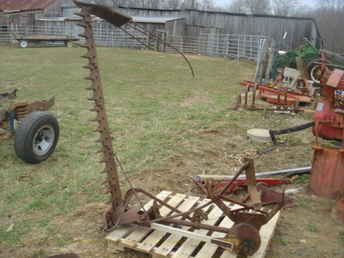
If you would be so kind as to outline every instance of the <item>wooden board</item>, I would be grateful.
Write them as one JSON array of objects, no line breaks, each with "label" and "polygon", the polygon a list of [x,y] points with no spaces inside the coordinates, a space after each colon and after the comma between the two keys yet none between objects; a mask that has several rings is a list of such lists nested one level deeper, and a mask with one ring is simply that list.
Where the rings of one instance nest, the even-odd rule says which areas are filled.
[{"label": "wooden board", "polygon": [[[121,250],[125,250],[126,248],[148,254],[153,258],[171,257],[176,258],[192,257],[197,258],[234,258],[237,256],[229,251],[225,251],[214,244],[208,243],[201,241],[153,229],[136,226],[126,226],[115,230],[106,237],[109,244],[109,248],[111,252]],[[157,197],[168,202],[172,206],[182,211],[186,211],[196,207],[199,207],[209,201],[208,199],[201,200],[200,197],[188,196],[187,195],[163,191],[157,195]],[[265,257],[268,247],[274,233],[280,214],[279,212],[269,223],[262,227],[261,231],[261,237],[262,243],[260,248],[253,258],[261,258]],[[208,218],[201,223],[209,225],[218,225],[222,227],[230,228],[234,223],[228,218],[223,216],[222,212],[217,206],[213,205],[203,210],[208,212]],[[225,233],[211,232],[201,229],[193,229],[186,226],[182,226],[177,229],[189,231],[206,236],[208,235],[219,238],[224,237]],[[168,207],[160,207],[160,213],[165,216],[175,214]],[[153,202],[151,201],[145,205],[145,210],[152,206]],[[228,204],[233,210],[240,206]]]}]

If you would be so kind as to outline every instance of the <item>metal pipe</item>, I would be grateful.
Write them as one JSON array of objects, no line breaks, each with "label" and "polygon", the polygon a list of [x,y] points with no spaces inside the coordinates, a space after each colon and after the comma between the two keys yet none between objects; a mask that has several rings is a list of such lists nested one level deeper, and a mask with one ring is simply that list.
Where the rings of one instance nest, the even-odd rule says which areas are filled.
[{"label": "metal pipe", "polygon": [[313,167],[305,167],[301,168],[289,169],[273,171],[269,172],[257,173],[256,176],[258,178],[266,178],[272,176],[281,175],[290,174],[294,175],[299,174],[311,173],[310,172],[312,168]]},{"label": "metal pipe", "polygon": [[173,219],[162,219],[159,223],[164,224],[162,223],[174,224],[178,225],[187,226],[195,228],[202,229],[219,232],[225,233],[229,233],[229,228],[222,227],[218,226],[214,226],[200,223],[196,223],[183,220]]},{"label": "metal pipe", "polygon": [[[256,178],[268,178],[272,176],[285,175],[290,175],[288,174],[295,175],[310,173],[311,169],[311,167],[303,167],[301,168],[287,169],[281,170],[271,171],[259,173],[256,173]],[[226,180],[235,178],[232,176],[212,175],[200,175],[198,176],[202,179]],[[243,176],[239,176],[238,179],[246,179],[246,176],[242,175]]]}]

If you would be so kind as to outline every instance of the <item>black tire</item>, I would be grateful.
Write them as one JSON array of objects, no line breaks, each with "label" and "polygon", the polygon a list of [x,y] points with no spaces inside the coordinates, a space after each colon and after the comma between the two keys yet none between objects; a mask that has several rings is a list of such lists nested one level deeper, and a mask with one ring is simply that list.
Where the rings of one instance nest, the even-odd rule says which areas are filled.
[{"label": "black tire", "polygon": [[52,115],[48,112],[33,112],[26,117],[22,122],[21,120],[20,126],[16,129],[15,142],[15,150],[17,157],[28,163],[35,164],[39,163],[47,159],[52,155],[55,150],[58,141],[59,135],[59,127],[57,119]]}]

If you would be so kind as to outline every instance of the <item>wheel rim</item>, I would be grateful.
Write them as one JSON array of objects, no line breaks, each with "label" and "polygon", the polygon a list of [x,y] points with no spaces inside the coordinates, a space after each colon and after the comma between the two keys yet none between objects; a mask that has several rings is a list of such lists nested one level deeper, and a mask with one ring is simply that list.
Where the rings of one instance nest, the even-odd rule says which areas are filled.
[{"label": "wheel rim", "polygon": [[322,68],[318,65],[314,66],[311,70],[310,75],[312,80],[317,83],[320,83],[321,69]]},{"label": "wheel rim", "polygon": [[18,128],[19,122],[18,120],[14,119],[12,120],[10,120],[9,123],[9,127],[13,134],[14,132],[15,134],[16,129]]},{"label": "wheel rim", "polygon": [[37,131],[33,138],[33,151],[35,155],[42,156],[48,153],[51,149],[54,143],[55,139],[55,132],[52,126],[46,125],[44,126],[43,126],[38,130]]},{"label": "wheel rim", "polygon": [[28,46],[28,42],[26,41],[22,41],[21,40],[20,45],[22,48],[26,48]]}]

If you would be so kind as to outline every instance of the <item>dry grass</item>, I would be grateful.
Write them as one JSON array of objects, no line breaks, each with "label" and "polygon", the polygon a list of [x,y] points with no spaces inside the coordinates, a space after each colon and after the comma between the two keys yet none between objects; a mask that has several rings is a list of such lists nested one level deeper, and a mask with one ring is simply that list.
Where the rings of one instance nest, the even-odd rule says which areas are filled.
[{"label": "dry grass", "polygon": [[[190,57],[197,73],[197,79],[192,79],[181,58],[174,55],[140,51],[103,48],[98,50],[106,96],[108,114],[114,137],[114,146],[136,186],[141,186],[155,193],[163,189],[186,192],[192,189],[187,176],[201,174],[228,174],[240,165],[239,158],[245,155],[253,155],[261,145],[253,144],[246,138],[246,130],[253,127],[278,128],[299,124],[309,120],[308,115],[289,116],[255,112],[236,112],[230,110],[240,89],[239,82],[252,76],[254,68],[251,64],[243,62],[239,63],[219,58]],[[100,147],[94,142],[97,135],[91,131],[95,127],[89,121],[94,115],[88,111],[87,93],[84,89],[88,83],[81,79],[86,75],[82,68],[81,49],[54,48],[40,49],[17,49],[1,48],[0,78],[1,88],[19,88],[19,100],[29,100],[56,97],[57,103],[52,112],[58,117],[61,128],[61,137],[56,153],[45,163],[34,166],[24,164],[15,157],[12,140],[2,141],[0,147],[0,257],[42,257],[46,255],[66,251],[75,251],[86,257],[139,257],[131,254],[113,256],[104,249],[103,233],[98,230],[102,223],[102,214],[107,196],[103,194],[101,168],[95,151]],[[311,151],[310,144],[312,137],[309,131],[285,137],[286,145],[267,155],[256,157],[257,171],[304,166],[310,163]],[[283,230],[290,232],[286,225],[298,222],[289,210],[284,217],[272,247],[271,257],[299,257],[292,253],[293,248],[284,239]],[[339,227],[333,248],[328,252],[336,258],[335,251],[340,242],[339,235],[344,230]],[[318,222],[310,222],[306,228],[319,231],[309,234],[322,234],[323,227],[316,226]],[[307,208],[301,206],[301,214],[307,214]],[[297,228],[290,233],[297,237]],[[123,188],[128,187],[123,180]],[[284,244],[288,245],[285,252]]]}]

